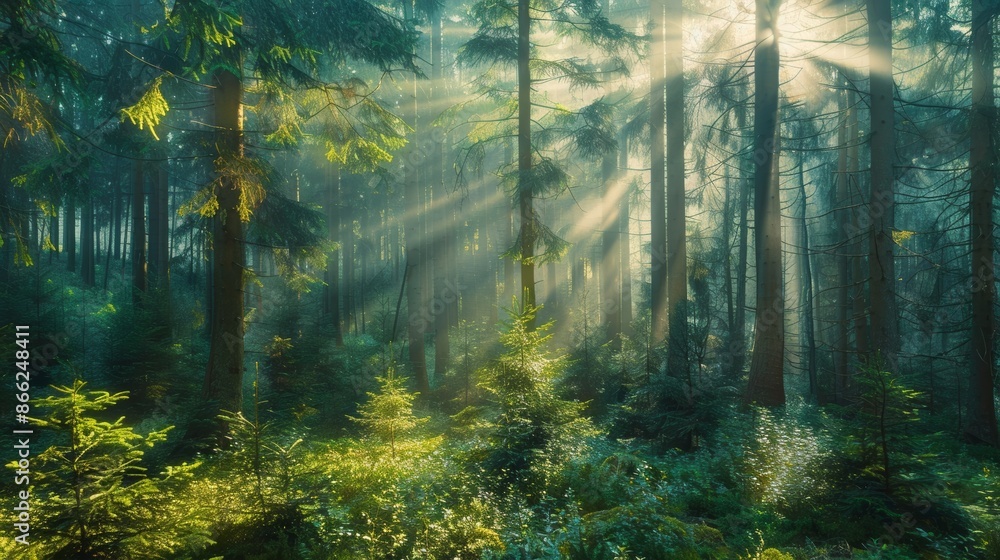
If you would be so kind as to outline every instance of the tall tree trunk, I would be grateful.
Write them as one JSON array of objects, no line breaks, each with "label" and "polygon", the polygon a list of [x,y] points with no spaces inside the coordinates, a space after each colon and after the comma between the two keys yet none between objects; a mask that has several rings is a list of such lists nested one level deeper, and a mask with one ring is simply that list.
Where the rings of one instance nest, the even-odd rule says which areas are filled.
[{"label": "tall tree trunk", "polygon": [[[531,25],[530,0],[518,0],[518,32],[517,53],[518,59],[517,76],[518,98],[518,191],[520,218],[520,252],[521,304],[525,309],[534,308],[536,304],[535,283],[535,249],[537,232],[533,193],[535,189],[535,179],[532,173],[531,115],[530,29]],[[535,329],[535,320],[528,323],[529,330]]]},{"label": "tall tree trunk", "polygon": [[755,249],[757,282],[757,303],[753,352],[746,400],[766,406],[776,406],[785,404],[783,372],[784,362],[784,317],[783,272],[781,237],[781,207],[778,174],[778,102],[779,74],[778,17],[780,0],[756,0],[757,42],[754,66],[755,95],[754,132]]},{"label": "tall tree trunk", "polygon": [[853,143],[857,140],[848,134],[849,122],[848,114],[853,110],[848,105],[847,94],[841,93],[839,100],[842,119],[838,127],[838,165],[836,178],[837,192],[835,200],[839,208],[835,215],[839,237],[836,257],[837,267],[837,313],[834,361],[834,371],[833,388],[834,398],[839,404],[844,404],[847,393],[850,359],[849,354],[849,331],[852,302],[851,290],[852,276],[852,261],[861,255],[851,255],[854,246],[849,228],[844,226],[851,223],[851,206],[850,177],[848,167],[848,142]]},{"label": "tall tree trunk", "polygon": [[169,293],[170,262],[171,252],[170,241],[171,237],[169,196],[170,188],[169,160],[165,159],[159,167],[159,189],[158,193],[160,214],[159,227],[159,256],[158,263],[159,287]]},{"label": "tall tree trunk", "polygon": [[[499,307],[503,309],[511,305],[514,297],[518,296],[516,286],[518,282],[518,267],[516,261],[511,258],[503,258],[503,279],[504,289]],[[513,248],[516,241],[516,223],[513,207],[510,203],[504,202],[504,212],[505,219],[503,232],[504,242],[503,251],[508,251]],[[505,155],[504,164],[514,164],[514,144],[508,141],[505,145]],[[498,185],[498,189],[502,195],[504,189],[503,185]]]},{"label": "tall tree trunk", "polygon": [[[415,160],[415,154],[410,153],[404,167],[404,196],[407,210],[405,222],[406,264],[406,291],[408,315],[408,348],[410,367],[416,383],[416,389],[425,398],[430,391],[425,352],[425,332],[430,325],[425,315],[426,297],[426,267],[425,246],[422,234],[421,219],[423,208],[422,186]],[[416,81],[412,78],[406,85],[404,108],[404,120],[416,131],[417,112]],[[413,16],[413,0],[403,0],[405,19],[411,20]],[[345,260],[345,275],[347,267]]]},{"label": "tall tree trunk", "polygon": [[[325,290],[324,307],[330,323],[334,329],[336,345],[342,348],[344,344],[340,310],[340,270],[339,261],[342,250],[339,248],[327,254],[326,286]],[[328,238],[334,244],[339,245],[340,237],[340,219],[339,196],[340,173],[339,168],[335,168],[331,165],[325,166],[327,181],[325,211],[327,226]]]},{"label": "tall tree trunk", "polygon": [[995,293],[993,219],[997,158],[994,144],[996,111],[994,100],[994,67],[992,23],[998,11],[997,2],[988,0],[972,0],[972,110],[970,114],[970,134],[971,138],[970,161],[971,174],[970,193],[970,235],[972,266],[972,305],[971,362],[968,419],[963,432],[968,439],[996,446],[1000,444],[995,406]]},{"label": "tall tree trunk", "polygon": [[[869,326],[869,312],[865,288],[867,276],[864,271],[867,258],[864,241],[868,232],[861,229],[863,217],[859,214],[864,208],[865,191],[860,172],[859,144],[862,140],[859,132],[857,98],[854,91],[848,90],[848,166],[847,173],[852,206],[858,209],[852,223],[854,232],[851,253],[850,251],[853,318],[855,337],[855,348],[859,361],[866,362],[871,351],[871,332]],[[850,377],[847,378],[847,386],[850,391]]]},{"label": "tall tree trunk", "polygon": [[[746,356],[746,320],[747,298],[747,274],[748,268],[750,196],[752,192],[749,184],[745,184],[741,177],[740,182],[739,193],[738,259],[736,274],[736,292],[734,316],[734,321],[730,334],[729,350],[731,357],[731,369],[730,373],[734,378],[742,375]],[[743,131],[745,124],[745,114],[741,109],[738,114],[742,116],[738,128]]]},{"label": "tall tree trunk", "polygon": [[149,232],[149,259],[150,283],[158,290],[168,291],[169,265],[169,209],[168,196],[169,192],[168,175],[166,167],[165,153],[161,153],[165,160],[156,164],[151,175],[149,199],[149,213],[150,217]]},{"label": "tall tree trunk", "polygon": [[602,321],[605,326],[606,338],[616,350],[621,348],[621,331],[622,327],[621,312],[621,258],[619,222],[620,218],[620,199],[623,195],[623,187],[617,167],[617,153],[609,152],[602,157],[602,180],[604,184],[604,201],[602,205],[603,216],[601,230],[602,250],[600,268],[602,276],[601,285],[601,307]]},{"label": "tall tree trunk", "polygon": [[632,281],[631,273],[630,222],[630,194],[628,190],[625,175],[629,163],[628,158],[628,138],[623,132],[619,137],[619,180],[623,185],[620,199],[617,226],[619,234],[619,256],[621,292],[621,333],[631,337],[633,320],[631,287]]},{"label": "tall tree trunk", "polygon": [[687,303],[686,231],[685,151],[684,140],[685,134],[683,58],[682,54],[683,18],[683,5],[681,0],[666,0],[667,24],[665,29],[666,75],[666,142],[666,194],[668,305],[669,338],[668,343],[668,370],[672,376],[683,379],[689,374]]},{"label": "tall tree trunk", "polygon": [[724,171],[723,187],[724,193],[722,220],[721,244],[723,248],[723,267],[724,271],[723,290],[726,296],[726,310],[727,324],[730,334],[730,340],[732,340],[732,332],[735,326],[734,285],[733,280],[732,251],[733,247],[732,240],[733,220],[735,216],[732,192],[732,182],[729,170],[727,167]]},{"label": "tall tree trunk", "polygon": [[818,377],[817,350],[814,326],[814,306],[813,277],[810,255],[809,233],[807,225],[807,198],[805,188],[805,176],[804,167],[805,153],[800,151],[798,165],[798,185],[799,189],[798,222],[800,251],[799,252],[799,265],[801,281],[801,293],[802,351],[806,357],[806,370],[809,382],[809,394],[813,401],[817,401],[819,396]]},{"label": "tall tree trunk", "polygon": [[[243,398],[242,387],[244,368],[244,280],[245,258],[243,225],[239,211],[240,199],[239,185],[225,169],[224,161],[243,157],[244,147],[243,131],[242,80],[227,68],[216,69],[212,78],[215,118],[218,179],[214,190],[219,203],[214,218],[216,224],[212,260],[212,308],[211,341],[203,395],[220,409],[235,412],[241,411]],[[234,52],[233,63],[239,68],[239,55]]]},{"label": "tall tree trunk", "polygon": [[[147,264],[147,278],[148,286],[154,291],[158,288],[160,256],[160,249],[162,245],[160,241],[160,221],[162,217],[160,207],[160,199],[158,195],[160,187],[160,179],[159,162],[151,163],[147,166],[148,182],[149,187],[147,191],[146,202],[148,209]],[[153,151],[155,155],[160,155],[160,151]]]},{"label": "tall tree trunk", "polygon": [[869,50],[870,61],[871,167],[870,199],[867,209],[871,219],[871,232],[869,242],[869,294],[871,305],[872,350],[883,360],[883,366],[892,370],[897,368],[896,357],[899,347],[895,285],[894,243],[892,233],[895,211],[894,184],[895,147],[892,60],[892,17],[891,0],[868,0]]},{"label": "tall tree trunk", "polygon": [[54,248],[50,252],[49,259],[49,263],[52,264],[53,257],[58,258],[60,244],[59,209],[58,205],[53,206],[53,213],[49,219],[49,238],[50,242]]},{"label": "tall tree trunk", "polygon": [[[356,176],[351,174],[341,175],[341,200],[349,202],[341,205],[341,217],[340,222],[342,231],[341,236],[343,260],[343,270],[342,289],[343,307],[342,317],[344,334],[351,333],[355,317],[355,254],[356,240],[354,232],[353,208],[350,202],[356,200]],[[412,282],[416,277],[410,276]]]},{"label": "tall tree trunk", "polygon": [[76,230],[76,204],[71,195],[67,197],[64,214],[64,250],[67,256],[66,270],[70,272],[76,272],[77,255]]},{"label": "tall tree trunk", "polygon": [[112,214],[111,218],[112,240],[110,249],[113,253],[113,259],[120,259],[122,255],[121,245],[122,241],[122,198],[121,175],[120,171],[121,167],[121,159],[116,157],[115,160],[115,173],[112,179],[113,184],[112,189],[112,206],[111,210]]},{"label": "tall tree trunk", "polygon": [[86,195],[81,213],[81,277],[85,286],[95,286],[95,247],[94,214],[93,200],[90,195]]},{"label": "tall tree trunk", "polygon": [[665,150],[666,94],[666,44],[665,31],[667,26],[664,0],[651,0],[652,35],[650,46],[650,128],[651,164],[650,218],[651,260],[651,344],[658,345],[665,340],[667,327],[668,266],[667,259]]},{"label": "tall tree trunk", "polygon": [[[450,254],[454,245],[451,211],[448,194],[444,186],[443,161],[443,131],[438,127],[430,133],[428,172],[433,202],[431,215],[436,217],[431,225],[434,234],[433,249],[433,261],[434,290],[430,310],[434,317],[435,375],[443,375],[449,366],[450,346],[449,330],[457,303],[457,294],[452,293],[454,284],[453,280]],[[446,97],[443,84],[441,41],[441,14],[435,14],[430,17],[431,21],[430,45],[431,51],[431,91],[429,109],[436,115],[438,100]]]},{"label": "tall tree trunk", "polygon": [[144,191],[144,164],[137,160],[133,162],[132,177],[131,215],[132,219],[131,228],[132,232],[131,241],[132,285],[132,297],[134,305],[140,305],[144,294],[147,288],[146,265],[146,237]]}]

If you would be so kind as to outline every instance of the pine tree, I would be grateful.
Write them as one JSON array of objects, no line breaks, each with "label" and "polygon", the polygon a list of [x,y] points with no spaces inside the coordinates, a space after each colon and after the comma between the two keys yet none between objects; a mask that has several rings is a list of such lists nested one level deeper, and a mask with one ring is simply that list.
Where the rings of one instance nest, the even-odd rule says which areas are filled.
[{"label": "pine tree", "polygon": [[[127,398],[127,394],[85,390],[86,383],[77,379],[72,386],[55,386],[56,395],[38,401],[35,407],[49,412],[45,418],[32,421],[34,425],[55,436],[55,442],[39,455],[34,479],[38,517],[32,527],[37,527],[37,538],[55,558],[94,559],[135,558],[169,558],[180,550],[204,547],[208,543],[207,520],[195,512],[181,510],[175,496],[192,477],[197,464],[170,467],[158,477],[148,476],[142,462],[145,451],[164,441],[170,428],[152,431],[144,435],[127,426],[122,418],[112,421],[99,420],[106,410]],[[8,467],[18,468],[16,461]]]},{"label": "pine tree", "polygon": [[413,412],[413,402],[417,395],[408,391],[405,385],[405,379],[396,375],[394,366],[390,365],[385,375],[376,378],[380,388],[377,393],[368,393],[369,401],[359,408],[359,417],[349,417],[354,421],[368,429],[381,439],[389,444],[392,457],[395,458],[399,440],[428,419],[415,416]]},{"label": "pine tree", "polygon": [[481,386],[490,396],[496,415],[492,422],[489,454],[484,463],[489,471],[497,475],[502,484],[530,486],[532,479],[528,472],[546,453],[558,461],[559,453],[550,453],[565,439],[573,435],[579,436],[586,433],[586,422],[579,416],[584,404],[561,399],[556,391],[556,383],[565,370],[565,357],[549,355],[545,347],[553,336],[548,332],[554,324],[550,322],[534,327],[537,308],[525,306],[522,311],[515,301],[503,326],[500,336],[503,353],[479,372]]},{"label": "pine tree", "polygon": [[[536,306],[535,266],[561,257],[568,247],[566,242],[541,221],[536,205],[537,199],[556,195],[569,186],[569,176],[556,160],[542,153],[542,148],[567,137],[574,140],[583,156],[595,157],[613,150],[617,144],[610,123],[610,107],[603,98],[574,111],[561,107],[557,110],[547,109],[555,102],[532,92],[538,79],[547,83],[562,81],[572,86],[593,88],[600,86],[600,65],[580,58],[552,56],[531,40],[533,33],[554,32],[564,34],[589,47],[594,47],[611,62],[602,67],[607,74],[624,72],[623,59],[636,49],[637,38],[620,26],[609,22],[598,1],[590,0],[569,4],[540,0],[495,1],[483,0],[473,5],[472,14],[479,27],[474,36],[460,48],[459,61],[466,66],[488,66],[478,96],[500,101],[495,117],[517,121],[514,127],[487,119],[474,124],[469,150],[480,162],[487,148],[513,136],[517,138],[516,164],[503,175],[520,219],[520,227],[515,243],[506,254],[520,261],[521,301],[526,308]],[[510,70],[514,71],[514,96],[506,79]],[[551,128],[536,129],[539,122],[547,122]]]},{"label": "pine tree", "polygon": [[[183,207],[213,219],[211,311],[211,343],[203,395],[218,410],[240,411],[242,404],[242,383],[244,371],[244,297],[246,253],[245,227],[266,196],[273,173],[261,158],[247,149],[244,113],[247,79],[259,80],[256,110],[262,125],[274,131],[263,140],[283,148],[299,140],[307,116],[321,123],[321,137],[327,148],[327,158],[352,168],[366,169],[392,158],[387,149],[398,148],[402,124],[364,92],[365,82],[349,73],[330,80],[316,58],[318,52],[336,53],[333,62],[340,65],[348,60],[370,63],[383,72],[400,67],[414,71],[411,34],[397,21],[364,0],[311,2],[309,9],[293,10],[270,0],[246,0],[220,6],[189,0],[173,4],[160,31],[165,45],[178,45],[176,56],[185,58],[187,73],[204,78],[211,87],[214,118],[214,181]],[[123,109],[123,116],[153,132],[168,108],[160,89],[162,80],[172,74],[165,73],[153,80],[147,93],[134,106]]]}]

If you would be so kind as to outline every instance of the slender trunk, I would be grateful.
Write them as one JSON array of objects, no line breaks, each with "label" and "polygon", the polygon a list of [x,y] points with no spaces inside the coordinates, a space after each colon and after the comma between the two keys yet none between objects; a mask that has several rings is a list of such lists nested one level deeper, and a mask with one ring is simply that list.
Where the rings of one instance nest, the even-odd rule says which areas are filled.
[{"label": "slender trunk", "polygon": [[784,365],[784,319],[783,272],[781,237],[781,209],[778,173],[778,99],[779,77],[778,14],[781,0],[756,0],[757,40],[754,67],[755,95],[754,135],[755,247],[757,282],[757,306],[755,322],[754,343],[746,401],[768,406],[776,406],[785,404],[783,369]]},{"label": "slender trunk", "polygon": [[[238,412],[242,409],[242,383],[244,371],[244,279],[245,259],[243,225],[239,212],[240,198],[239,184],[225,171],[224,162],[228,159],[243,157],[244,145],[243,135],[242,80],[223,66],[214,71],[213,80],[217,159],[217,171],[220,175],[216,183],[215,192],[219,205],[214,217],[215,227],[212,256],[212,306],[211,341],[203,395],[208,400],[214,402],[219,409]],[[239,55],[234,53],[234,62],[239,65]]]},{"label": "slender trunk", "polygon": [[[499,308],[505,308],[511,305],[513,298],[517,296],[518,268],[515,260],[510,258],[503,258],[503,282],[504,288]],[[504,203],[504,212],[505,217],[503,235],[504,233],[504,242],[503,251],[507,251],[513,248],[516,241],[516,227],[513,206],[508,203]],[[514,151],[512,143],[506,142],[504,164],[514,164]],[[503,194],[503,186],[498,185],[498,190]]]},{"label": "slender trunk", "polygon": [[143,163],[137,160],[133,163],[131,209],[132,219],[131,254],[133,287],[132,294],[134,304],[139,305],[147,288],[146,265],[146,237],[144,191],[144,175],[145,169]]},{"label": "slender trunk", "polygon": [[102,283],[102,289],[107,292],[108,288],[108,284],[114,243],[113,242],[114,229],[112,224],[108,229],[106,240],[106,251],[104,257],[104,267]]},{"label": "slender trunk", "polygon": [[112,240],[111,245],[114,259],[119,259],[122,255],[121,245],[122,241],[122,209],[121,168],[121,159],[116,157],[115,160],[115,171],[113,179],[112,214],[111,222],[112,234]]},{"label": "slender trunk", "polygon": [[[160,237],[160,221],[162,217],[161,213],[159,192],[160,188],[160,176],[159,163],[151,163],[147,166],[148,182],[149,186],[146,201],[148,209],[147,266],[147,280],[149,288],[157,290],[159,282],[160,250],[161,246]],[[157,150],[156,154],[161,155]]]},{"label": "slender trunk", "polygon": [[894,242],[892,236],[895,211],[894,184],[895,146],[892,59],[892,12],[890,0],[868,0],[870,74],[871,158],[871,179],[868,209],[871,220],[869,247],[869,294],[871,305],[871,324],[873,349],[883,362],[883,366],[895,371],[899,340],[895,285]]},{"label": "slender trunk", "polygon": [[848,142],[854,143],[856,139],[848,135],[849,121],[848,114],[853,109],[847,106],[847,96],[842,94],[839,101],[842,121],[838,128],[838,164],[836,180],[837,190],[836,203],[840,208],[835,215],[837,225],[839,248],[836,255],[838,280],[837,285],[837,312],[834,363],[834,381],[833,385],[834,399],[844,405],[847,394],[849,371],[849,321],[851,317],[852,298],[851,294],[852,260],[858,257],[850,254],[853,246],[850,232],[845,225],[850,223],[851,215],[850,207],[852,198],[849,188],[850,180],[848,168]]},{"label": "slender trunk", "polygon": [[53,257],[58,259],[60,243],[59,210],[59,206],[54,206],[52,214],[49,219],[49,240],[53,247],[49,256],[49,263],[52,263]]},{"label": "slender trunk", "polygon": [[160,288],[169,293],[170,266],[171,250],[170,241],[171,223],[170,219],[171,215],[169,199],[170,188],[169,161],[164,159],[159,170],[160,188],[158,194],[160,202],[159,243],[160,247],[158,269]]},{"label": "slender trunk", "polygon": [[799,204],[798,212],[799,232],[800,236],[799,241],[800,248],[799,259],[802,290],[801,306],[802,338],[802,351],[806,357],[807,362],[806,367],[809,383],[809,394],[813,401],[817,401],[819,396],[818,377],[817,350],[814,329],[813,298],[814,299],[812,271],[810,260],[809,234],[806,220],[807,200],[805,186],[804,162],[805,156],[803,152],[799,152],[798,170]]},{"label": "slender trunk", "polygon": [[[436,237],[433,243],[434,259],[434,290],[431,308],[435,324],[435,365],[434,370],[437,375],[443,375],[449,366],[450,348],[449,328],[457,310],[457,294],[454,293],[453,271],[451,255],[454,232],[448,195],[444,186],[443,161],[443,142],[437,139],[439,135],[443,136],[443,130],[437,128],[430,136],[428,171],[433,200],[432,215],[437,217],[431,225]],[[445,97],[443,83],[441,40],[441,15],[435,14],[431,19],[430,47],[431,51],[431,103],[429,107],[436,114],[437,100]]]},{"label": "slender trunk", "polygon": [[64,225],[63,229],[65,238],[64,242],[67,259],[66,270],[70,272],[76,272],[76,264],[77,260],[76,253],[77,249],[76,244],[76,207],[75,200],[68,196],[65,206],[64,216]]},{"label": "slender trunk", "polygon": [[995,2],[987,0],[972,0],[972,110],[970,114],[971,149],[970,154],[971,181],[970,188],[970,237],[972,264],[972,331],[971,338],[969,411],[964,433],[968,439],[995,446],[999,445],[995,399],[995,299],[993,216],[997,156],[994,145],[996,109],[994,102],[993,80],[994,70],[992,23],[998,9]]},{"label": "slender trunk", "polygon": [[681,0],[666,0],[667,20],[665,45],[666,59],[666,121],[669,125],[666,129],[666,206],[667,229],[666,233],[668,292],[668,369],[671,375],[683,379],[689,375],[687,299],[686,234],[685,148],[684,144],[685,116],[682,35],[683,6]]},{"label": "slender trunk", "polygon": [[95,282],[95,243],[94,220],[94,210],[92,198],[89,195],[85,198],[81,213],[81,277],[85,286],[94,286]]},{"label": "slender trunk", "polygon": [[628,138],[624,133],[619,135],[619,180],[622,184],[617,223],[619,242],[619,258],[621,299],[620,297],[621,332],[631,337],[633,320],[631,286],[632,280],[631,274],[630,223],[630,201],[625,174],[628,167]]},{"label": "slender trunk", "polygon": [[[736,275],[736,296],[733,326],[730,333],[731,338],[729,348],[731,355],[731,369],[730,373],[734,378],[742,375],[746,356],[746,320],[747,298],[747,273],[748,269],[750,196],[752,192],[749,185],[740,178],[739,197],[738,260]],[[739,115],[743,117],[739,126],[740,131],[745,127],[745,114],[741,110]]]},{"label": "slender trunk", "polygon": [[[324,303],[325,310],[334,329],[336,345],[342,348],[344,344],[340,310],[340,272],[339,259],[342,251],[338,249],[328,253],[328,265],[326,273],[326,285]],[[326,168],[328,177],[325,210],[329,240],[335,245],[339,245],[340,237],[340,224],[339,193],[340,173],[339,168],[334,169],[329,164]]]},{"label": "slender trunk", "polygon": [[730,341],[733,337],[732,333],[736,326],[735,319],[734,291],[732,257],[733,246],[732,241],[733,232],[734,206],[732,198],[732,182],[728,167],[724,172],[724,197],[722,217],[722,234],[721,243],[723,250],[723,266],[724,270],[723,289],[726,299],[727,326],[729,330]]},{"label": "slender trunk", "polygon": [[609,152],[602,157],[602,178],[604,185],[604,202],[602,206],[604,213],[601,236],[602,244],[601,264],[600,269],[602,274],[601,287],[601,313],[606,332],[606,340],[610,342],[615,349],[621,349],[621,288],[620,279],[621,265],[620,234],[618,225],[620,199],[623,195],[622,190],[624,186],[620,179],[617,167],[617,153]]},{"label": "slender trunk", "polygon": [[[343,310],[342,315],[344,334],[352,332],[352,325],[355,318],[355,304],[354,299],[355,281],[355,242],[353,214],[350,204],[341,204],[341,236],[343,259],[343,273],[342,286]],[[354,175],[341,176],[341,200],[354,201],[356,179]]]},{"label": "slender trunk", "polygon": [[665,37],[666,21],[664,0],[651,0],[652,36],[650,47],[650,123],[651,167],[650,216],[651,262],[651,343],[655,346],[663,342],[666,336],[667,324],[667,280],[668,266],[667,259],[665,150],[666,94],[666,41]]},{"label": "slender trunk", "polygon": [[[535,283],[535,249],[537,233],[533,193],[535,187],[532,172],[531,115],[530,35],[531,20],[530,9],[530,0],[518,0],[518,27],[517,50],[518,59],[517,76],[518,102],[518,193],[520,216],[520,269],[522,296],[521,304],[524,309],[534,308],[536,304]],[[529,330],[534,330],[535,324],[534,318],[528,325]]]}]

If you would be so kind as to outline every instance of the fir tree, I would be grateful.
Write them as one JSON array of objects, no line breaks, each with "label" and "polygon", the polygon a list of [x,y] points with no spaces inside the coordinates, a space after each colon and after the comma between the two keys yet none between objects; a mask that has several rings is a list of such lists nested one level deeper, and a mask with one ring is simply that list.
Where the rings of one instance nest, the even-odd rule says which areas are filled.
[{"label": "fir tree", "polygon": [[[207,520],[195,512],[183,510],[175,495],[190,479],[197,464],[169,467],[160,476],[150,477],[142,463],[145,450],[165,440],[170,427],[143,435],[125,424],[123,417],[113,421],[99,419],[107,409],[127,398],[127,392],[84,391],[86,383],[76,379],[72,386],[54,386],[57,394],[38,401],[34,406],[50,412],[44,419],[33,419],[33,424],[56,437],[56,441],[39,455],[32,492],[37,496],[36,540],[45,543],[55,558],[81,559],[150,558],[168,558],[179,550],[203,547],[208,543]],[[17,468],[15,461],[7,467]]]},{"label": "fir tree", "polygon": [[377,377],[380,388],[378,393],[368,393],[369,401],[359,408],[360,418],[350,417],[354,421],[370,430],[379,438],[389,443],[392,457],[396,456],[397,440],[429,419],[414,416],[413,405],[416,394],[409,392],[405,386],[405,379],[396,376],[394,366],[390,365],[385,376]]}]

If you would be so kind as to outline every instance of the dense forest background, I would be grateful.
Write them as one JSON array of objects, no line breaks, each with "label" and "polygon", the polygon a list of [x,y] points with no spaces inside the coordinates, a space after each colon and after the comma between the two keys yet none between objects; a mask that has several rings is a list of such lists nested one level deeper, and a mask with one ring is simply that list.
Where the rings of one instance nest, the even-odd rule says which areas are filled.
[{"label": "dense forest background", "polygon": [[[6,375],[1,395],[4,524],[0,557],[32,559],[641,559],[1000,558],[994,194],[997,186],[996,0],[648,0],[3,0],[0,4],[0,340]],[[21,434],[31,428],[29,462],[18,464]]]}]

